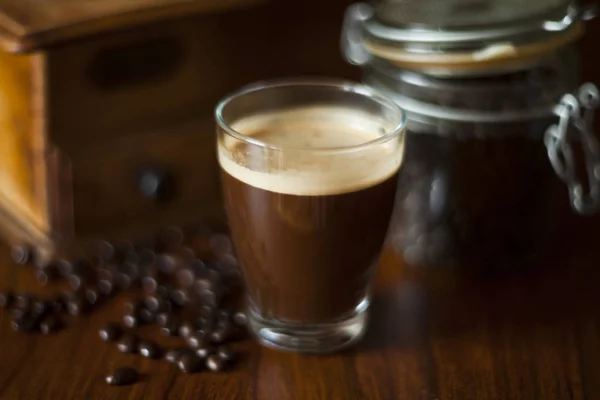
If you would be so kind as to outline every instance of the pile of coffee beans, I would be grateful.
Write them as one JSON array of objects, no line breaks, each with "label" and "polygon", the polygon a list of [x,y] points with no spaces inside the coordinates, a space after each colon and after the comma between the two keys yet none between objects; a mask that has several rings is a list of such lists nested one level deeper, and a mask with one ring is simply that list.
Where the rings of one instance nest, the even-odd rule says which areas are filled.
[{"label": "pile of coffee beans", "polygon": [[[64,328],[66,315],[76,316],[91,313],[109,301],[119,301],[119,294],[128,293],[123,299],[123,313],[121,322],[109,321],[99,332],[100,339],[106,342],[114,342],[118,350],[124,353],[134,353],[150,359],[161,359],[174,364],[184,373],[193,373],[205,370],[218,372],[232,367],[237,355],[228,344],[246,336],[247,315],[237,310],[243,285],[228,235],[211,233],[205,229],[184,230],[178,227],[170,227],[155,235],[135,242],[121,241],[100,241],[91,255],[78,259],[57,259],[47,263],[36,263],[32,250],[19,246],[12,249],[14,263],[35,266],[35,275],[39,283],[45,286],[55,282],[67,282],[71,289],[50,298],[42,298],[26,293],[15,293],[9,290],[0,293],[0,308],[11,309],[13,329],[23,332],[40,332],[47,335]],[[163,335],[181,338],[181,345],[176,348],[163,348],[156,342],[140,336],[138,327],[155,325]],[[140,373],[129,367],[121,367],[105,378],[109,385],[127,385],[137,381]]]}]

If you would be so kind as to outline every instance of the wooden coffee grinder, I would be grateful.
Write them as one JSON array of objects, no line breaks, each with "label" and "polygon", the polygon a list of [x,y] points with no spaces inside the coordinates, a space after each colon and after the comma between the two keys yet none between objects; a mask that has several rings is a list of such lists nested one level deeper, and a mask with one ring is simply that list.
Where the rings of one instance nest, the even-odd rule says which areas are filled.
[{"label": "wooden coffee grinder", "polygon": [[221,96],[239,85],[259,77],[251,67],[241,71],[235,69],[234,47],[240,46],[239,40],[253,41],[240,29],[232,38],[226,26],[241,25],[245,19],[240,13],[252,11],[261,0],[44,0],[0,1],[0,232],[12,243],[33,245],[44,254],[49,254],[61,243],[72,239],[97,237],[127,225],[144,222],[159,226],[189,219],[219,223],[222,219],[214,145],[213,107]]}]

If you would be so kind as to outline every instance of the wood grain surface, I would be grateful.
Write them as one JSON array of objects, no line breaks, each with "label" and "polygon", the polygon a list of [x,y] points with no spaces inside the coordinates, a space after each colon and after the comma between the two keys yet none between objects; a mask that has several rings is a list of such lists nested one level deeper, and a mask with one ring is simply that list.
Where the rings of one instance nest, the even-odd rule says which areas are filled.
[{"label": "wood grain surface", "polygon": [[[0,310],[0,399],[363,399],[600,399],[600,335],[598,250],[593,240],[582,240],[583,236],[572,235],[552,251],[543,265],[530,272],[491,280],[470,281],[408,271],[389,250],[384,252],[376,281],[370,328],[364,341],[355,349],[331,356],[307,356],[275,352],[248,340],[235,345],[242,355],[240,363],[230,372],[185,375],[168,363],[119,353],[114,345],[101,342],[97,330],[108,320],[118,320],[122,312],[121,297],[91,316],[67,320],[67,329],[49,337],[15,333],[10,327],[8,315]],[[9,264],[7,247],[0,247],[0,283],[20,291],[41,293],[28,268]],[[143,373],[143,381],[128,387],[110,387],[104,383],[104,376],[114,368],[123,365],[135,366]],[[168,342],[149,329],[144,335]],[[45,293],[59,288],[45,288]]]}]

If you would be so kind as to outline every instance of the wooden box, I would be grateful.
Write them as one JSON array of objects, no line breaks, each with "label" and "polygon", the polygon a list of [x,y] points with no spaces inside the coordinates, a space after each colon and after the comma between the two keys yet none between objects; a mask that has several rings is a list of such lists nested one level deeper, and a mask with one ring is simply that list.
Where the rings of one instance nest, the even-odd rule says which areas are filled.
[{"label": "wooden box", "polygon": [[250,0],[36,0],[0,1],[0,225],[0,229],[12,243],[28,243],[49,254],[60,244],[109,234],[134,226],[152,227],[198,220],[213,224],[223,223],[214,140],[213,108],[219,98],[231,90],[255,80],[288,75],[357,75],[339,55],[338,39],[343,12],[349,1],[305,2]]}]

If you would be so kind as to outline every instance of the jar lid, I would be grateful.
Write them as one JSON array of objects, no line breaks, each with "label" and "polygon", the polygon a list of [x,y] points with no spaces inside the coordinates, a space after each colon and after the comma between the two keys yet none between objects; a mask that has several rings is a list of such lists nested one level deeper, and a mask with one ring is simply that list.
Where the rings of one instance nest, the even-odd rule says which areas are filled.
[{"label": "jar lid", "polygon": [[355,64],[364,63],[368,57],[382,58],[400,67],[425,71],[438,75],[473,74],[495,70],[503,71],[521,68],[570,43],[579,38],[583,31],[582,21],[596,17],[596,7],[579,7],[571,0],[400,0],[376,1],[373,6],[362,3],[351,6],[347,13],[344,39],[354,43],[345,43],[346,57]]}]

